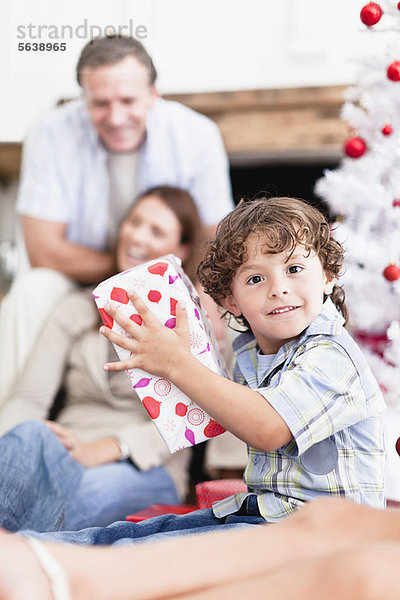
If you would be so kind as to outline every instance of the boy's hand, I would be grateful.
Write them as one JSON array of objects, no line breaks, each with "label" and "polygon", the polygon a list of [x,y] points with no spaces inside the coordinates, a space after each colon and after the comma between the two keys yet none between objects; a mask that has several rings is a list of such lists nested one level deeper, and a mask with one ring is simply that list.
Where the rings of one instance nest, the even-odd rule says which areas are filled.
[{"label": "boy's hand", "polygon": [[126,337],[118,334],[103,325],[100,329],[100,333],[113,343],[131,352],[131,356],[128,360],[104,364],[104,370],[117,371],[134,368],[140,368],[152,374],[165,377],[172,380],[175,369],[179,368],[184,357],[191,356],[190,347],[190,335],[185,308],[183,304],[179,302],[176,308],[176,325],[174,329],[166,327],[160,323],[140,297],[134,292],[127,293],[142,320],[140,325],[134,322],[109,303],[104,307],[106,311],[131,337]]}]

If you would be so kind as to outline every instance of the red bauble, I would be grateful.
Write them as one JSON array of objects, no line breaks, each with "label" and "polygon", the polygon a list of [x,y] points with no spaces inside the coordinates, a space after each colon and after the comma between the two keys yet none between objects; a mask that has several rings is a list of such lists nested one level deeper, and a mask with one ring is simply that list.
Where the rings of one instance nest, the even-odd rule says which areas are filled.
[{"label": "red bauble", "polygon": [[400,61],[397,60],[392,63],[391,63],[387,69],[387,77],[392,81],[400,81]]},{"label": "red bauble", "polygon": [[383,272],[384,277],[389,281],[395,281],[399,279],[400,277],[400,269],[397,265],[393,264],[391,264],[385,268]]},{"label": "red bauble", "polygon": [[400,199],[398,198],[394,198],[392,202],[392,206],[396,208],[396,207],[400,207]]},{"label": "red bauble", "polygon": [[400,455],[400,437],[399,437],[396,442],[395,446],[397,454]]},{"label": "red bauble", "polygon": [[360,16],[361,20],[364,24],[368,26],[372,26],[376,24],[381,18],[383,12],[380,6],[377,3],[371,2],[366,5],[361,9]]},{"label": "red bauble", "polygon": [[359,158],[366,152],[367,146],[365,142],[362,138],[358,137],[353,137],[348,139],[344,146],[344,150],[347,155],[352,158]]},{"label": "red bauble", "polygon": [[400,2],[398,2],[397,7],[399,11],[400,9]]},{"label": "red bauble", "polygon": [[387,136],[391,134],[393,130],[391,125],[387,123],[381,130],[383,135]]}]

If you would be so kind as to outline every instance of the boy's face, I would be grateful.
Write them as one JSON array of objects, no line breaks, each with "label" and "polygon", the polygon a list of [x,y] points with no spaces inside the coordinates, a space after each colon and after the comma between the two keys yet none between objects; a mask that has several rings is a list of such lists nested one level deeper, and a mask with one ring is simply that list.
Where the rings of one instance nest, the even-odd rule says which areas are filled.
[{"label": "boy's face", "polygon": [[330,295],[335,281],[325,274],[318,256],[312,251],[309,256],[305,247],[299,244],[290,257],[287,251],[276,254],[268,254],[263,235],[251,234],[247,240],[246,245],[248,258],[239,268],[232,279],[231,294],[221,302],[224,308],[236,316],[244,316],[249,324],[263,354],[274,354],[287,342],[298,337],[301,332],[308,327],[321,311],[325,293]]}]

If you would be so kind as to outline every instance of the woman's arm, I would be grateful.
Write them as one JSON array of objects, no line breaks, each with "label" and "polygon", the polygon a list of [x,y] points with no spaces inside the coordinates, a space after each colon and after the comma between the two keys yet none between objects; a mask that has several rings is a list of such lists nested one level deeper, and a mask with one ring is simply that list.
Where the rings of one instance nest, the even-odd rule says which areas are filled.
[{"label": "woman's arm", "polygon": [[62,382],[71,347],[76,337],[85,329],[95,325],[97,318],[88,290],[78,290],[68,295],[56,308],[45,325],[23,370],[18,381],[3,405],[0,412],[0,434],[23,421],[41,419],[46,418]]}]

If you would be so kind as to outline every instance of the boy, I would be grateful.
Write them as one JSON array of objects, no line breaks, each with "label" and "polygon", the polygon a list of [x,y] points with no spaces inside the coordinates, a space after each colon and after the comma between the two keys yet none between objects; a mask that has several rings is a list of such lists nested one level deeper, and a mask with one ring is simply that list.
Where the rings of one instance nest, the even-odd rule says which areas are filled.
[{"label": "boy", "polygon": [[[381,421],[384,404],[380,391],[358,348],[343,327],[346,314],[343,291],[335,282],[343,262],[343,249],[332,237],[328,224],[319,211],[302,201],[289,198],[271,198],[240,203],[221,223],[216,237],[199,269],[200,282],[212,298],[249,330],[239,335],[234,344],[237,361],[234,378],[242,387],[211,372],[191,356],[185,319],[181,308],[175,330],[168,330],[160,325],[135,293],[132,299],[144,319],[144,327],[133,325],[111,308],[110,313],[132,335],[132,339],[121,338],[103,326],[101,331],[109,339],[132,351],[133,355],[127,362],[106,365],[107,370],[138,367],[167,378],[225,427],[249,445],[249,462],[244,476],[251,495],[255,493],[260,514],[268,521],[279,520],[307,500],[326,494],[342,496],[376,507],[384,507],[384,475],[385,457]],[[216,517],[225,517],[241,509],[246,494],[240,494],[213,506]]]},{"label": "boy", "polygon": [[316,209],[301,201],[289,198],[272,198],[242,202],[221,222],[216,237],[199,268],[200,281],[214,300],[247,328],[234,342],[237,361],[235,383],[213,373],[191,355],[189,333],[183,307],[178,306],[175,330],[162,326],[135,292],[130,296],[143,321],[139,326],[110,306],[106,310],[132,337],[122,337],[103,326],[100,330],[104,336],[133,353],[127,361],[106,364],[104,368],[111,371],[137,367],[170,380],[221,424],[248,444],[249,460],[245,475],[248,491],[215,503],[212,508],[181,516],[167,515],[136,524],[121,522],[108,527],[56,534],[43,534],[45,538],[89,544],[110,544],[125,539],[134,540],[156,534],[175,535],[237,525],[279,521],[306,501],[325,495],[341,496],[375,507],[384,507],[384,474],[385,458],[381,422],[384,405],[379,389],[358,348],[343,327],[345,312],[343,291],[335,283],[343,261],[343,249],[333,238],[326,220]]}]

